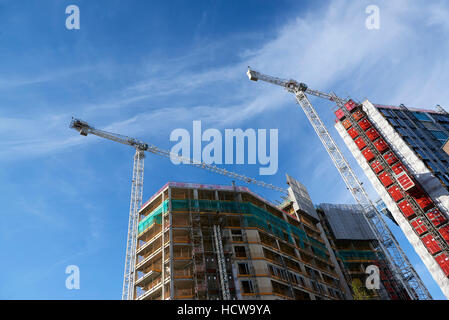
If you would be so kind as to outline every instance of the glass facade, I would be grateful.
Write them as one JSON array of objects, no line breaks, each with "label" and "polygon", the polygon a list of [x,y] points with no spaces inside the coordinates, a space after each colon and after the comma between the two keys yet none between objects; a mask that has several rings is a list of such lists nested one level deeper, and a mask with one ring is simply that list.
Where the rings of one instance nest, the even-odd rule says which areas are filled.
[{"label": "glass facade", "polygon": [[378,109],[389,123],[394,127],[396,131],[403,139],[414,151],[418,157],[422,159],[425,164],[449,191],[449,155],[442,150],[442,147],[449,137],[449,114],[433,112],[415,111],[407,109],[397,109],[382,107],[379,106]]}]

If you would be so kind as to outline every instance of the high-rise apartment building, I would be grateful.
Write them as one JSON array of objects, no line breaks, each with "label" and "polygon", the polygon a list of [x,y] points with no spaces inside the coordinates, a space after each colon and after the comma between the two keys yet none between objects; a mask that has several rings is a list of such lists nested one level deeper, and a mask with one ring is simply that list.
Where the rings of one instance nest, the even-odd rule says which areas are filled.
[{"label": "high-rise apartment building", "polygon": [[349,118],[339,109],[336,113],[337,117],[336,128],[390,212],[422,260],[445,295],[449,298],[449,190],[449,156],[441,149],[449,134],[449,115],[442,111],[435,111],[406,108],[403,104],[399,107],[374,105],[366,99],[361,105],[350,100],[345,106],[350,112]]},{"label": "high-rise apartment building", "polygon": [[[353,299],[353,293],[346,268],[345,262],[350,264],[350,255],[337,250],[335,239],[329,239],[322,225],[322,219],[315,209],[305,187],[287,175],[289,186],[289,198],[281,205],[275,205],[255,194],[245,187],[209,185],[170,182],[165,185],[141,207],[138,231],[137,259],[135,269],[135,299],[293,299],[308,300],[331,299]],[[372,239],[363,244],[354,238],[351,245],[356,247],[372,260],[357,261],[361,269],[360,263],[376,262],[374,246],[370,246]],[[393,297],[376,292],[373,297],[388,299]]]},{"label": "high-rise apartment building", "polygon": [[[361,206],[357,205],[330,204],[325,203],[317,206],[317,212],[329,243],[342,271],[355,299],[377,299],[400,300],[409,300],[410,298],[403,285],[394,274],[382,251],[380,251],[378,240],[366,219],[363,210]],[[366,283],[368,276],[371,272],[375,272],[379,274],[379,290],[366,290]],[[372,270],[372,266],[377,267]]]},{"label": "high-rise apartment building", "polygon": [[323,299],[344,299],[344,294],[340,286],[340,281],[315,221],[311,219],[302,222],[243,187],[205,185],[177,183],[167,183],[164,187],[142,206],[140,212],[141,218],[138,229],[138,243],[136,268],[135,299],[304,299],[308,300]]}]

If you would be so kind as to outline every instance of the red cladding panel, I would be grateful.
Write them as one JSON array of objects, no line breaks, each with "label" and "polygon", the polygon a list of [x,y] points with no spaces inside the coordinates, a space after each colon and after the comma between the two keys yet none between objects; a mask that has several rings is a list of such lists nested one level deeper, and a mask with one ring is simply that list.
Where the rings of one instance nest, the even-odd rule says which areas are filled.
[{"label": "red cladding panel", "polygon": [[448,221],[444,215],[436,208],[433,208],[426,213],[427,216],[435,226],[438,226]]},{"label": "red cladding panel", "polygon": [[416,185],[407,173],[407,171],[402,163],[401,164],[400,162],[391,167],[396,176],[396,178],[403,189],[407,191],[414,187]]},{"label": "red cladding panel", "polygon": [[349,111],[353,110],[357,105],[354,101],[350,100],[345,104],[346,109]]},{"label": "red cladding panel", "polygon": [[426,232],[428,230],[426,226],[419,217],[411,222],[411,224],[414,229],[420,236]]},{"label": "red cladding panel", "polygon": [[360,150],[362,150],[365,146],[366,148],[366,144],[363,138],[360,137],[356,139],[355,142],[359,149]]},{"label": "red cladding panel", "polygon": [[358,123],[363,130],[365,131],[372,126],[371,122],[367,119],[366,118],[362,120],[358,122]]},{"label": "red cladding panel", "polygon": [[340,119],[344,118],[345,114],[344,113],[341,109],[337,109],[339,110],[335,111],[335,116],[336,114],[337,119],[342,120]]},{"label": "red cladding panel", "polygon": [[374,160],[374,155],[370,149],[369,148],[365,148],[362,152],[362,154],[366,159],[368,162],[372,160],[373,158]]},{"label": "red cladding panel", "polygon": [[389,165],[391,165],[398,161],[397,157],[395,155],[392,151],[387,151],[389,152],[386,152],[383,156],[385,160],[386,160]]},{"label": "red cladding panel", "polygon": [[371,141],[373,141],[379,137],[380,136],[376,129],[372,128],[371,128],[366,131],[366,134]]},{"label": "red cladding panel", "polygon": [[383,139],[380,138],[374,142],[374,144],[377,150],[381,153],[385,152],[388,148],[388,146]]},{"label": "red cladding panel", "polygon": [[397,186],[392,186],[387,190],[388,192],[391,196],[395,202],[397,202],[403,198],[403,196],[400,190]]},{"label": "red cladding panel", "polygon": [[383,170],[384,169],[378,160],[376,160],[371,163],[371,167],[376,174],[377,174]]},{"label": "red cladding panel", "polygon": [[449,276],[449,257],[445,254],[444,253],[436,257],[435,258],[436,262],[437,262],[446,275],[447,276]]},{"label": "red cladding panel", "polygon": [[437,242],[431,234],[428,235],[423,237],[421,240],[427,248],[428,250],[432,255],[441,251],[441,247],[439,246]]},{"label": "red cladding panel", "polygon": [[420,207],[423,209],[425,209],[429,207],[433,204],[431,199],[426,195],[423,193],[418,193],[420,194],[412,195],[412,196]]},{"label": "red cladding panel", "polygon": [[345,129],[348,129],[352,125],[349,119],[346,119],[342,121],[342,124]]},{"label": "red cladding panel", "polygon": [[445,240],[449,243],[449,226],[446,226],[439,228],[438,231]]},{"label": "red cladding panel", "polygon": [[398,163],[393,166],[392,167],[393,172],[398,175],[402,172],[406,170],[403,164],[399,162],[400,163]]},{"label": "red cladding panel", "polygon": [[378,176],[383,185],[386,187],[390,186],[393,182],[390,176],[387,172],[383,172]]},{"label": "red cladding panel", "polygon": [[365,116],[365,113],[363,111],[359,110],[357,111],[355,111],[352,115],[353,118],[357,121],[358,121]]},{"label": "red cladding panel", "polygon": [[348,130],[348,134],[352,137],[350,138],[355,139],[359,134],[359,132],[353,128],[351,128]]},{"label": "red cladding panel", "polygon": [[414,216],[415,214],[415,213],[413,209],[408,201],[405,200],[398,204],[398,206],[399,208],[406,218],[409,219],[409,218]]},{"label": "red cladding panel", "polygon": [[415,187],[415,183],[413,181],[408,175],[405,171],[396,177],[398,182],[402,188],[406,191],[408,191],[414,187]]}]

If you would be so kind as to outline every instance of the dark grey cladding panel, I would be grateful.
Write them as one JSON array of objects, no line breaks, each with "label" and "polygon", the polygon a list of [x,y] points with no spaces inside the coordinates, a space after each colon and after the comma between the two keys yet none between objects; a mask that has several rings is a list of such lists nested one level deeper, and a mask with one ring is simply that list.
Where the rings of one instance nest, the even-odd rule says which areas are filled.
[{"label": "dark grey cladding panel", "polygon": [[367,221],[363,213],[362,208],[358,205],[351,205],[329,204],[326,203],[318,205],[323,211],[331,228],[334,235],[337,240],[375,240],[376,238]]},{"label": "dark grey cladding panel", "polygon": [[290,187],[289,190],[289,194],[292,199],[291,199],[294,203],[295,210],[301,210],[305,212],[316,219],[319,219],[314,206],[306,188],[298,181],[287,174],[286,175],[288,183]]}]

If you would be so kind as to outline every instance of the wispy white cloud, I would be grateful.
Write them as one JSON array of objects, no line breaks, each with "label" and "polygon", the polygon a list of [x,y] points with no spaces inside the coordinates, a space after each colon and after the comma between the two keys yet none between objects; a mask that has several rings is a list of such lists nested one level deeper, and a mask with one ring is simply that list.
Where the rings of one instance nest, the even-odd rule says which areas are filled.
[{"label": "wispy white cloud", "polygon": [[65,68],[58,70],[51,71],[38,74],[31,74],[22,76],[14,75],[5,75],[5,74],[0,77],[0,90],[7,89],[11,89],[16,87],[20,87],[32,85],[36,84],[49,83],[66,79],[72,76],[94,71],[99,69],[101,66],[80,66]]},{"label": "wispy white cloud", "polygon": [[[126,115],[119,113],[120,119],[116,116],[107,118],[112,122],[104,128],[128,134],[145,134],[148,130],[148,123],[152,120],[152,128],[162,126],[161,119],[169,117],[173,126],[194,120],[201,119],[215,126],[240,125],[270,110],[276,110],[292,104],[292,98],[280,89],[268,85],[251,83],[247,79],[245,73],[248,64],[263,72],[283,77],[290,77],[305,81],[312,87],[325,90],[342,82],[348,85],[348,91],[354,86],[356,92],[368,89],[360,83],[368,79],[371,84],[373,76],[391,68],[397,53],[410,50],[416,39],[407,32],[413,28],[413,19],[407,18],[407,14],[430,14],[430,24],[445,23],[438,12],[443,12],[441,3],[429,7],[417,4],[404,13],[405,1],[390,2],[381,6],[381,30],[370,31],[366,29],[364,7],[358,3],[346,1],[334,1],[327,8],[290,21],[276,33],[274,38],[262,43],[256,48],[240,48],[240,61],[226,65],[201,68],[194,68],[206,56],[213,55],[213,51],[231,44],[229,39],[213,43],[207,48],[192,49],[192,53],[170,59],[160,64],[145,65],[148,76],[135,82],[131,82],[116,93],[112,93],[101,102],[87,102],[78,108],[78,113],[88,115],[93,119],[100,118],[107,109],[127,110]],[[41,120],[5,119],[10,123],[9,127],[26,128],[23,132],[12,129],[2,154],[16,153],[25,147],[41,151],[34,154],[42,154],[78,144],[81,139],[61,132],[67,127],[56,121],[59,126],[38,126]],[[433,71],[432,76],[423,83],[430,92],[433,86],[440,88],[445,76],[441,65],[432,65],[432,61],[424,61],[423,67]],[[386,97],[405,96],[409,91],[418,92],[415,88],[423,82],[409,76],[409,80],[391,88]],[[209,99],[207,103],[202,102],[202,93],[216,96],[215,100]],[[421,89],[419,100],[424,101],[427,94]],[[325,121],[332,119],[331,112],[322,115]],[[351,83],[350,75],[357,80]],[[130,106],[136,107],[134,114]]]},{"label": "wispy white cloud", "polygon": [[[288,172],[305,179],[314,202],[353,202],[350,194],[345,188],[337,171],[320,144],[304,115],[288,111],[295,105],[292,96],[279,88],[267,84],[250,82],[245,75],[247,65],[265,73],[306,82],[310,87],[324,91],[334,89],[341,95],[365,96],[378,103],[404,103],[414,106],[449,104],[447,55],[449,43],[442,40],[449,30],[448,5],[444,2],[425,3],[397,0],[380,3],[381,25],[380,30],[366,30],[365,25],[365,5],[358,1],[333,1],[300,17],[286,21],[285,25],[265,38],[266,33],[240,34],[206,43],[198,37],[187,53],[167,58],[151,56],[128,67],[135,70],[135,78],[115,72],[108,73],[108,80],[115,82],[113,88],[99,87],[97,96],[84,95],[83,88],[75,81],[71,92],[78,98],[76,104],[70,104],[70,95],[64,108],[53,102],[52,96],[45,96],[47,107],[39,114],[5,115],[4,110],[0,110],[0,160],[5,162],[21,158],[41,157],[61,152],[75,146],[96,143],[100,139],[87,139],[68,129],[71,114],[78,116],[105,130],[138,137],[168,141],[168,132],[178,127],[189,127],[192,120],[201,120],[210,127],[253,127],[256,122],[266,127],[273,127],[274,118],[298,117],[293,126],[280,128],[281,157],[289,163]],[[72,77],[89,81],[95,72],[105,72],[105,68],[77,67],[45,73],[0,77],[0,89],[27,88],[34,84],[51,85]],[[86,217],[85,248],[68,252],[65,259],[56,259],[49,272],[98,249],[99,235],[103,233],[102,215]],[[315,105],[324,121],[330,128],[333,124],[332,104],[317,100]],[[26,212],[46,222],[53,218],[45,214],[45,203]],[[360,177],[364,176],[340,139],[335,138]],[[378,197],[364,177],[365,185],[373,199]],[[91,182],[95,175],[89,176],[78,167],[77,172]],[[232,52],[233,59],[223,59],[223,52]],[[84,207],[85,211],[96,212],[98,208]],[[282,181],[284,172],[279,172]]]}]

